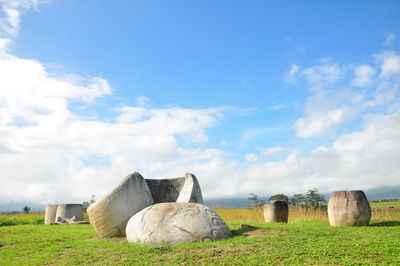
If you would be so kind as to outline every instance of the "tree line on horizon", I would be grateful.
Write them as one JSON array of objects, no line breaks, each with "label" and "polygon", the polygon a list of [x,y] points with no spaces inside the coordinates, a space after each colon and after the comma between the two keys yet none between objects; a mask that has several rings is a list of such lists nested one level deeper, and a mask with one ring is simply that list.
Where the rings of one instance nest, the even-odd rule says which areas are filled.
[{"label": "tree line on horizon", "polygon": [[[326,199],[319,193],[317,187],[309,190],[304,194],[295,194],[290,197],[284,194],[276,194],[270,197],[269,197],[268,201],[277,200],[287,201],[289,205],[297,207],[306,207],[317,208],[326,207]],[[254,194],[255,193],[250,193],[248,199],[248,200],[252,201],[254,207],[260,207],[268,202],[265,200],[261,200],[258,195]]]}]

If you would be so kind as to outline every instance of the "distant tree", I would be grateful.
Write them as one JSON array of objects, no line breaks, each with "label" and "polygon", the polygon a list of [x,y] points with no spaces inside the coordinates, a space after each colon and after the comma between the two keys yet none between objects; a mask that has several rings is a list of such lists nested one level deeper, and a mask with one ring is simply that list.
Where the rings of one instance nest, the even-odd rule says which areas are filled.
[{"label": "distant tree", "polygon": [[84,201],[82,204],[82,206],[84,210],[85,212],[89,206],[95,202],[95,195],[92,195],[90,200],[88,201]]},{"label": "distant tree", "polygon": [[287,196],[283,194],[278,194],[271,196],[269,199],[269,201],[276,200],[280,200],[288,202],[289,200],[288,196]]},{"label": "distant tree", "polygon": [[23,212],[27,214],[28,213],[30,212],[30,207],[29,206],[25,206],[24,208],[23,206]]},{"label": "distant tree", "polygon": [[294,206],[304,206],[305,204],[305,198],[303,194],[294,194],[290,199],[289,203]]},{"label": "distant tree", "polygon": [[255,193],[250,193],[248,199],[249,200],[253,202],[252,205],[255,206],[256,206],[256,204],[258,200],[258,195],[254,194]]},{"label": "distant tree", "polygon": [[320,194],[316,188],[314,188],[310,190],[309,189],[306,195],[305,200],[306,206],[312,207],[313,208],[317,208],[322,206],[326,201],[322,195]]},{"label": "distant tree", "polygon": [[264,203],[265,205],[265,200],[260,200],[258,196],[259,195],[253,194],[255,193],[250,193],[248,199],[249,200],[253,202],[253,207],[257,207],[255,208],[262,206]]}]

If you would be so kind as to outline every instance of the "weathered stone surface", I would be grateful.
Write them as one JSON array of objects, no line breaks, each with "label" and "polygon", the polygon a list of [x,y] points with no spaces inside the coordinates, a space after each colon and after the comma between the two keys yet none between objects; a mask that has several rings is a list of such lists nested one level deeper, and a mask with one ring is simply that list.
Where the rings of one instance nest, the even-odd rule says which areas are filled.
[{"label": "weathered stone surface", "polygon": [[58,204],[57,210],[56,213],[56,220],[59,216],[60,217],[65,220],[66,219],[70,219],[75,216],[76,219],[80,221],[84,220],[83,219],[83,208],[82,204]]},{"label": "weathered stone surface", "polygon": [[83,209],[82,204],[46,204],[45,221],[45,225],[61,224],[84,223],[89,223],[83,221]]},{"label": "weathered stone surface", "polygon": [[91,223],[100,237],[110,237],[125,236],[125,228],[128,221],[133,215],[145,208],[153,204],[153,200],[152,195],[145,180],[139,173],[136,172],[130,175],[129,175],[112,191],[102,199],[94,203],[88,208],[87,212]]},{"label": "weathered stone surface", "polygon": [[153,199],[155,203],[170,202],[192,202],[203,203],[202,195],[199,183],[194,175],[190,173],[186,173],[185,177],[181,177],[169,179],[145,179],[148,186],[151,192]]},{"label": "weathered stone surface", "polygon": [[331,226],[365,226],[369,224],[371,217],[371,209],[368,201],[363,191],[357,190],[353,191],[337,191],[333,192],[329,200],[328,207],[328,214],[329,222]]},{"label": "weathered stone surface", "polygon": [[165,243],[174,244],[191,242],[208,241],[223,239],[230,237],[230,230],[223,220],[209,208],[199,203],[177,203],[159,203],[146,208],[133,216],[129,221],[126,227],[126,234],[129,242],[145,244],[156,244]]},{"label": "weathered stone surface", "polygon": [[59,216],[58,216],[55,221],[54,224],[68,224],[68,222],[63,218]]},{"label": "weathered stone surface", "polygon": [[287,223],[288,221],[288,204],[286,201],[278,200],[274,200],[264,205],[264,218],[265,222],[282,222]]},{"label": "weathered stone surface", "polygon": [[54,224],[56,220],[56,214],[58,205],[56,204],[48,204],[47,206],[46,204],[45,217],[45,224],[48,225]]}]

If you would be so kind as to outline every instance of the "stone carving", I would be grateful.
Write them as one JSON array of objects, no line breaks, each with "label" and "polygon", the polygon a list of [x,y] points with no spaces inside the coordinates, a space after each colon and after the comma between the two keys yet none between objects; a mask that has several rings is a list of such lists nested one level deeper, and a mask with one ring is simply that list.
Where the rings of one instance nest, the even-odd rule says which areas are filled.
[{"label": "stone carving", "polygon": [[45,223],[46,225],[55,224],[78,223],[85,223],[87,222],[83,222],[83,209],[82,204],[49,204],[46,206],[45,219]]},{"label": "stone carving", "polygon": [[79,220],[74,216],[71,218],[63,218],[59,216],[58,216],[53,224],[88,224],[90,223],[85,221]]},{"label": "stone carving", "polygon": [[166,243],[173,244],[204,241],[210,241],[229,238],[230,234],[230,230],[223,220],[214,212],[204,205],[197,203],[182,203],[177,202],[173,203],[159,203],[146,208],[133,216],[129,221],[126,227],[127,240],[130,242],[145,244],[157,244]]},{"label": "stone carving", "polygon": [[328,207],[328,214],[329,222],[331,226],[365,226],[369,224],[371,217],[371,209],[368,201],[363,191],[357,190],[353,191],[337,191],[333,192],[329,200]]},{"label": "stone carving", "polygon": [[286,201],[278,200],[274,200],[269,202],[269,203],[264,205],[264,218],[265,222],[282,222],[287,223],[288,221],[288,204]]},{"label": "stone carving", "polygon": [[106,237],[125,236],[125,228],[128,221],[132,216],[147,207],[155,203],[168,202],[194,202],[203,203],[202,193],[198,182],[195,176],[189,173],[184,177],[169,179],[144,179],[139,173],[135,172],[127,177],[110,193],[100,200],[91,205],[87,210],[91,222],[99,236]]},{"label": "stone carving", "polygon": [[139,173],[135,172],[125,177],[119,185],[103,198],[89,206],[87,212],[91,223],[100,237],[110,237],[125,236],[125,228],[128,221],[133,215],[154,203],[152,195],[146,182],[142,176]]}]

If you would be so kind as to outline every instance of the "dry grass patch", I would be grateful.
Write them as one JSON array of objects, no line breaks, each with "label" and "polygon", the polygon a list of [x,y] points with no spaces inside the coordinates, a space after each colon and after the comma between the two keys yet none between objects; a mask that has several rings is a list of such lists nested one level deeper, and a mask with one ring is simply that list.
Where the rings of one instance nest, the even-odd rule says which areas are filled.
[{"label": "dry grass patch", "polygon": [[[216,209],[215,211],[223,220],[228,221],[239,221],[264,223],[263,208],[242,208],[240,209]],[[328,217],[327,210],[322,209],[316,209],[301,207],[289,207],[289,218],[288,222],[291,223],[311,221],[328,221]],[[383,206],[371,206],[372,216],[372,220],[400,220],[400,205],[392,205],[394,206],[389,205]]]}]

